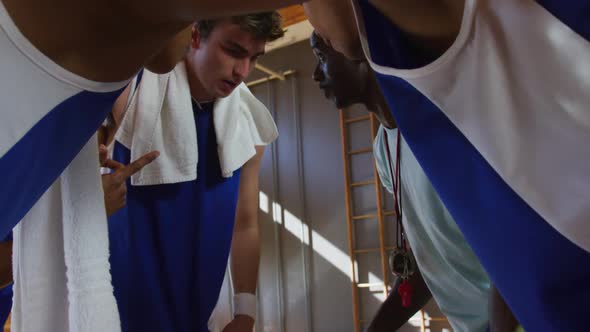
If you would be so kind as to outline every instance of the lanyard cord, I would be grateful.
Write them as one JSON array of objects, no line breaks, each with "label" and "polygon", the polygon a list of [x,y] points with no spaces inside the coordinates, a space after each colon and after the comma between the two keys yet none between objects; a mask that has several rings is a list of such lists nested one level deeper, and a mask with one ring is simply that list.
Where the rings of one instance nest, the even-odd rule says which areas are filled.
[{"label": "lanyard cord", "polygon": [[383,131],[385,138],[386,149],[387,151],[388,164],[392,180],[393,192],[395,209],[396,219],[396,243],[397,247],[407,251],[407,243],[402,221],[403,214],[401,188],[401,135],[398,128],[397,135],[396,149],[397,153],[395,163],[395,172],[394,172],[387,132],[386,130]]}]

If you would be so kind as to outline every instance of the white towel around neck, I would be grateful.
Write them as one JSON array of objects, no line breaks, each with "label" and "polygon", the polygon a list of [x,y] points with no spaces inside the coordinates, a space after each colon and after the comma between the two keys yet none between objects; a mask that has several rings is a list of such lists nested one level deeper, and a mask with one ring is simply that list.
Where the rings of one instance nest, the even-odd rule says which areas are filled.
[{"label": "white towel around neck", "polygon": [[[186,68],[184,62],[180,62],[173,71],[167,74],[157,74],[145,70],[126,112],[120,129],[115,138],[131,151],[131,160],[135,160],[145,154],[155,150],[160,152],[160,157],[131,177],[132,185],[151,185],[191,181],[196,179],[198,158],[197,136],[191,97]],[[227,97],[218,99],[214,104],[213,117],[222,176],[231,177],[234,171],[241,167],[256,154],[255,146],[269,144],[277,138],[278,134],[276,126],[268,110],[250,91],[243,82]]]}]

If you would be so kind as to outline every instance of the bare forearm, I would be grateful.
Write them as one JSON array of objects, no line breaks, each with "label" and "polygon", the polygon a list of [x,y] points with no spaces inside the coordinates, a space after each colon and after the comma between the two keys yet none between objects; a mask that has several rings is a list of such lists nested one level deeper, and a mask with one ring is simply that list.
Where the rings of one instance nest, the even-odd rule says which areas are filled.
[{"label": "bare forearm", "polygon": [[410,280],[410,282],[414,288],[414,292],[411,305],[407,308],[402,306],[401,297],[397,292],[397,288],[400,283],[400,279],[396,278],[392,292],[380,308],[366,332],[374,332],[395,331],[403,325],[431,299],[431,294],[418,270]]},{"label": "bare forearm", "polygon": [[518,325],[518,322],[514,316],[511,310],[497,289],[492,285],[490,292],[490,302],[489,306],[490,314],[490,332],[514,331]]},{"label": "bare forearm", "polygon": [[368,0],[374,6],[394,24],[401,30],[405,32],[408,38],[415,46],[431,56],[440,54],[446,50],[452,43],[455,39],[460,28],[463,11],[464,0],[431,0],[423,1],[401,0],[394,1],[384,0]]},{"label": "bare forearm", "polygon": [[234,285],[235,293],[249,293],[254,294],[256,289],[260,256],[260,244],[258,224],[259,167],[264,151],[264,146],[256,147],[257,155],[247,162],[242,168],[236,213],[236,219],[232,242],[231,255],[232,281]]},{"label": "bare forearm", "polygon": [[256,291],[260,254],[259,232],[257,227],[252,226],[244,229],[235,231],[234,233],[231,252],[231,262],[232,278],[235,290],[235,293],[249,293],[254,294]]},{"label": "bare forearm", "polygon": [[0,243],[0,288],[5,286],[11,283],[13,275],[12,272],[12,241],[7,241],[9,242],[4,242]]},{"label": "bare forearm", "polygon": [[350,59],[364,59],[352,6],[350,0],[314,0],[304,4],[305,13],[310,22],[313,26],[317,34],[321,36],[327,44]]},{"label": "bare forearm", "polygon": [[[202,0],[197,3],[197,1],[193,1],[195,4],[196,13],[200,19],[200,17],[218,17],[264,11],[273,10],[291,5],[299,4],[308,0],[232,0],[212,1]],[[318,2],[322,0],[314,0]]]},{"label": "bare forearm", "polygon": [[299,4],[307,0],[218,0],[214,1],[206,0],[174,0],[167,4],[167,6],[163,6],[161,1],[149,0],[132,0],[132,5],[140,15],[152,21],[176,21],[189,22],[201,19],[207,19],[218,18],[279,9],[290,5]]}]

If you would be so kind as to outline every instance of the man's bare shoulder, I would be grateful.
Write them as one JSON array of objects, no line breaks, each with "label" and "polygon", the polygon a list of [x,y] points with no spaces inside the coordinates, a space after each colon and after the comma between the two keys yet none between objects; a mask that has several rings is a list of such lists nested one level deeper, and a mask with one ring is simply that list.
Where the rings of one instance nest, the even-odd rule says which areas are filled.
[{"label": "man's bare shoulder", "polygon": [[452,44],[459,32],[462,19],[465,0],[429,0],[423,1],[401,0],[394,1],[384,0],[369,0],[369,2],[394,24],[408,35],[410,39],[416,43],[418,47],[425,50],[439,53],[445,50]]}]

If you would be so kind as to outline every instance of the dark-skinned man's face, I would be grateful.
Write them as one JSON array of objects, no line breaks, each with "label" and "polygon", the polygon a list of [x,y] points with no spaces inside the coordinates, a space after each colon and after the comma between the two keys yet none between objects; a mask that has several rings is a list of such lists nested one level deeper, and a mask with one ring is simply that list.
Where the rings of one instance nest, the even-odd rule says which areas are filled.
[{"label": "dark-skinned man's face", "polygon": [[313,79],[319,83],[319,87],[323,90],[327,98],[333,100],[338,108],[343,108],[362,101],[362,99],[368,77],[368,73],[366,63],[350,60],[330,47],[319,37],[314,32],[310,39],[312,49],[318,61],[318,63],[313,74]]}]

